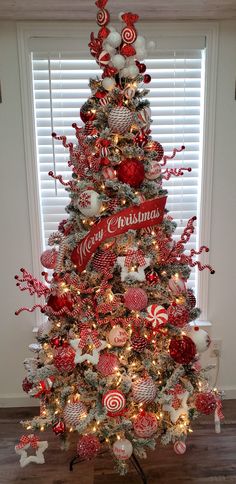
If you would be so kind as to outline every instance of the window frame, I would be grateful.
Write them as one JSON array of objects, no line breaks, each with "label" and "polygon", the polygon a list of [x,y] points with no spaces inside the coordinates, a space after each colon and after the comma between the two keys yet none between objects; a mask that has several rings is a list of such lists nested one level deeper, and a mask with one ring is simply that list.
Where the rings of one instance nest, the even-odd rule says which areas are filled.
[{"label": "window frame", "polygon": [[[36,22],[17,22],[17,33],[19,60],[23,125],[29,210],[31,233],[32,257],[32,267],[35,277],[41,278],[41,271],[40,256],[43,244],[42,239],[42,226],[38,177],[38,168],[36,146],[36,133],[34,115],[33,86],[30,50],[29,46],[31,38],[49,39],[51,43],[56,38],[66,39],[70,44],[74,44],[74,49],[84,58],[90,54],[87,46],[89,39],[89,32],[93,30],[95,26],[92,22]],[[176,22],[146,22],[141,23],[141,33],[151,39],[160,39],[168,37],[170,42],[173,37],[183,37],[190,38],[205,36],[206,41],[204,105],[203,121],[204,129],[202,143],[202,168],[200,190],[199,213],[197,213],[199,226],[198,245],[205,245],[210,246],[211,221],[212,188],[214,153],[214,146],[216,94],[217,65],[218,55],[218,38],[219,26],[217,22],[176,21]],[[202,311],[200,320],[204,325],[207,320],[209,277],[208,271],[203,271],[198,274],[198,303]],[[209,263],[209,253],[201,256],[204,264]]]}]

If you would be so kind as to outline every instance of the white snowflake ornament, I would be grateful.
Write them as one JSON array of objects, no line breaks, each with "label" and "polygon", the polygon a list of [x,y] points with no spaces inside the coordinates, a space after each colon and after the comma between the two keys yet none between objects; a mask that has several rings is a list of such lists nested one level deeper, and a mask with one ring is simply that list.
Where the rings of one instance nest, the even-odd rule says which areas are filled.
[{"label": "white snowflake ornament", "polygon": [[79,198],[77,202],[77,206],[80,211],[84,216],[89,217],[97,216],[100,212],[101,206],[102,206],[102,202],[98,193],[93,190],[84,190],[79,196]]}]

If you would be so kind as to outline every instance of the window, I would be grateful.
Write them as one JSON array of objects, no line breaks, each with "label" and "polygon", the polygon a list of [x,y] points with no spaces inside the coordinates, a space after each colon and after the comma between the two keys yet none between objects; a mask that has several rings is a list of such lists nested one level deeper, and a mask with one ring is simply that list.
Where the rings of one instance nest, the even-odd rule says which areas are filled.
[{"label": "window", "polygon": [[[178,223],[176,237],[180,234],[188,218],[197,213],[199,223],[195,237],[191,239],[191,248],[201,244],[210,245],[210,229],[215,110],[218,32],[218,25],[213,22],[160,22],[143,22],[142,32],[147,38],[157,40],[158,49],[152,59],[147,60],[148,70],[152,75],[150,98],[153,122],[152,129],[153,138],[163,143],[166,154],[171,154],[173,148],[185,144],[186,151],[178,155],[175,162],[169,167],[178,167],[183,165],[192,167],[192,172],[180,178],[173,178],[166,183],[169,192],[168,209]],[[46,244],[49,233],[57,228],[58,220],[65,217],[64,209],[67,202],[66,193],[62,187],[49,178],[47,174],[50,169],[54,169],[66,179],[69,175],[67,168],[67,154],[58,142],[54,145],[51,136],[53,130],[70,137],[74,134],[70,124],[75,121],[79,122],[79,108],[89,95],[88,80],[98,67],[88,54],[88,34],[94,28],[94,24],[74,22],[19,22],[17,28],[19,51],[23,117],[26,160],[34,274],[40,278],[41,268],[39,261],[39,253]],[[202,309],[201,320],[207,320],[208,287],[208,271],[197,272],[192,273],[191,284],[198,294],[198,303]],[[203,263],[208,264],[208,255],[204,255]]]}]

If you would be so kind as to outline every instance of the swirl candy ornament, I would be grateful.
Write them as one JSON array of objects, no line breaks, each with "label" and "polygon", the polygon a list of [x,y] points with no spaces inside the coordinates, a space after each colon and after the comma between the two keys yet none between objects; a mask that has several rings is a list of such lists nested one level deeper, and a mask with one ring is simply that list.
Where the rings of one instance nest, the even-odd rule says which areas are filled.
[{"label": "swirl candy ornament", "polygon": [[137,38],[137,32],[133,24],[138,20],[139,16],[135,14],[130,13],[126,13],[121,16],[121,17],[123,21],[127,24],[123,29],[121,33],[121,36],[124,43],[129,44],[133,44]]},{"label": "swirl candy ornament", "polygon": [[115,417],[123,414],[126,402],[125,398],[122,392],[118,390],[110,390],[104,394],[102,400],[102,404],[105,408],[107,411],[108,416],[113,417]]},{"label": "swirl candy ornament", "polygon": [[148,315],[146,319],[151,323],[153,328],[155,328],[164,325],[168,322],[168,314],[164,307],[160,305],[153,304],[149,306],[148,305],[147,311]]},{"label": "swirl candy ornament", "polygon": [[98,11],[97,16],[97,22],[99,26],[104,26],[109,22],[110,18],[109,12],[106,9],[102,9]]}]

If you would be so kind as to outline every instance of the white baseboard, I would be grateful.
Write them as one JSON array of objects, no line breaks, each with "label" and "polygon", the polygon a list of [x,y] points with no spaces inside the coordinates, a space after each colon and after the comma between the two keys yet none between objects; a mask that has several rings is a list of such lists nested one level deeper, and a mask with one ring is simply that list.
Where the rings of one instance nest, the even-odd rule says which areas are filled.
[{"label": "white baseboard", "polygon": [[[35,400],[31,398],[29,398],[26,394],[25,396],[20,394],[11,394],[9,395],[0,395],[0,408],[26,407],[38,407],[39,405],[39,400]],[[232,399],[236,399],[236,386],[231,386],[229,387],[222,387],[221,389],[224,393],[223,399],[225,400]]]}]

